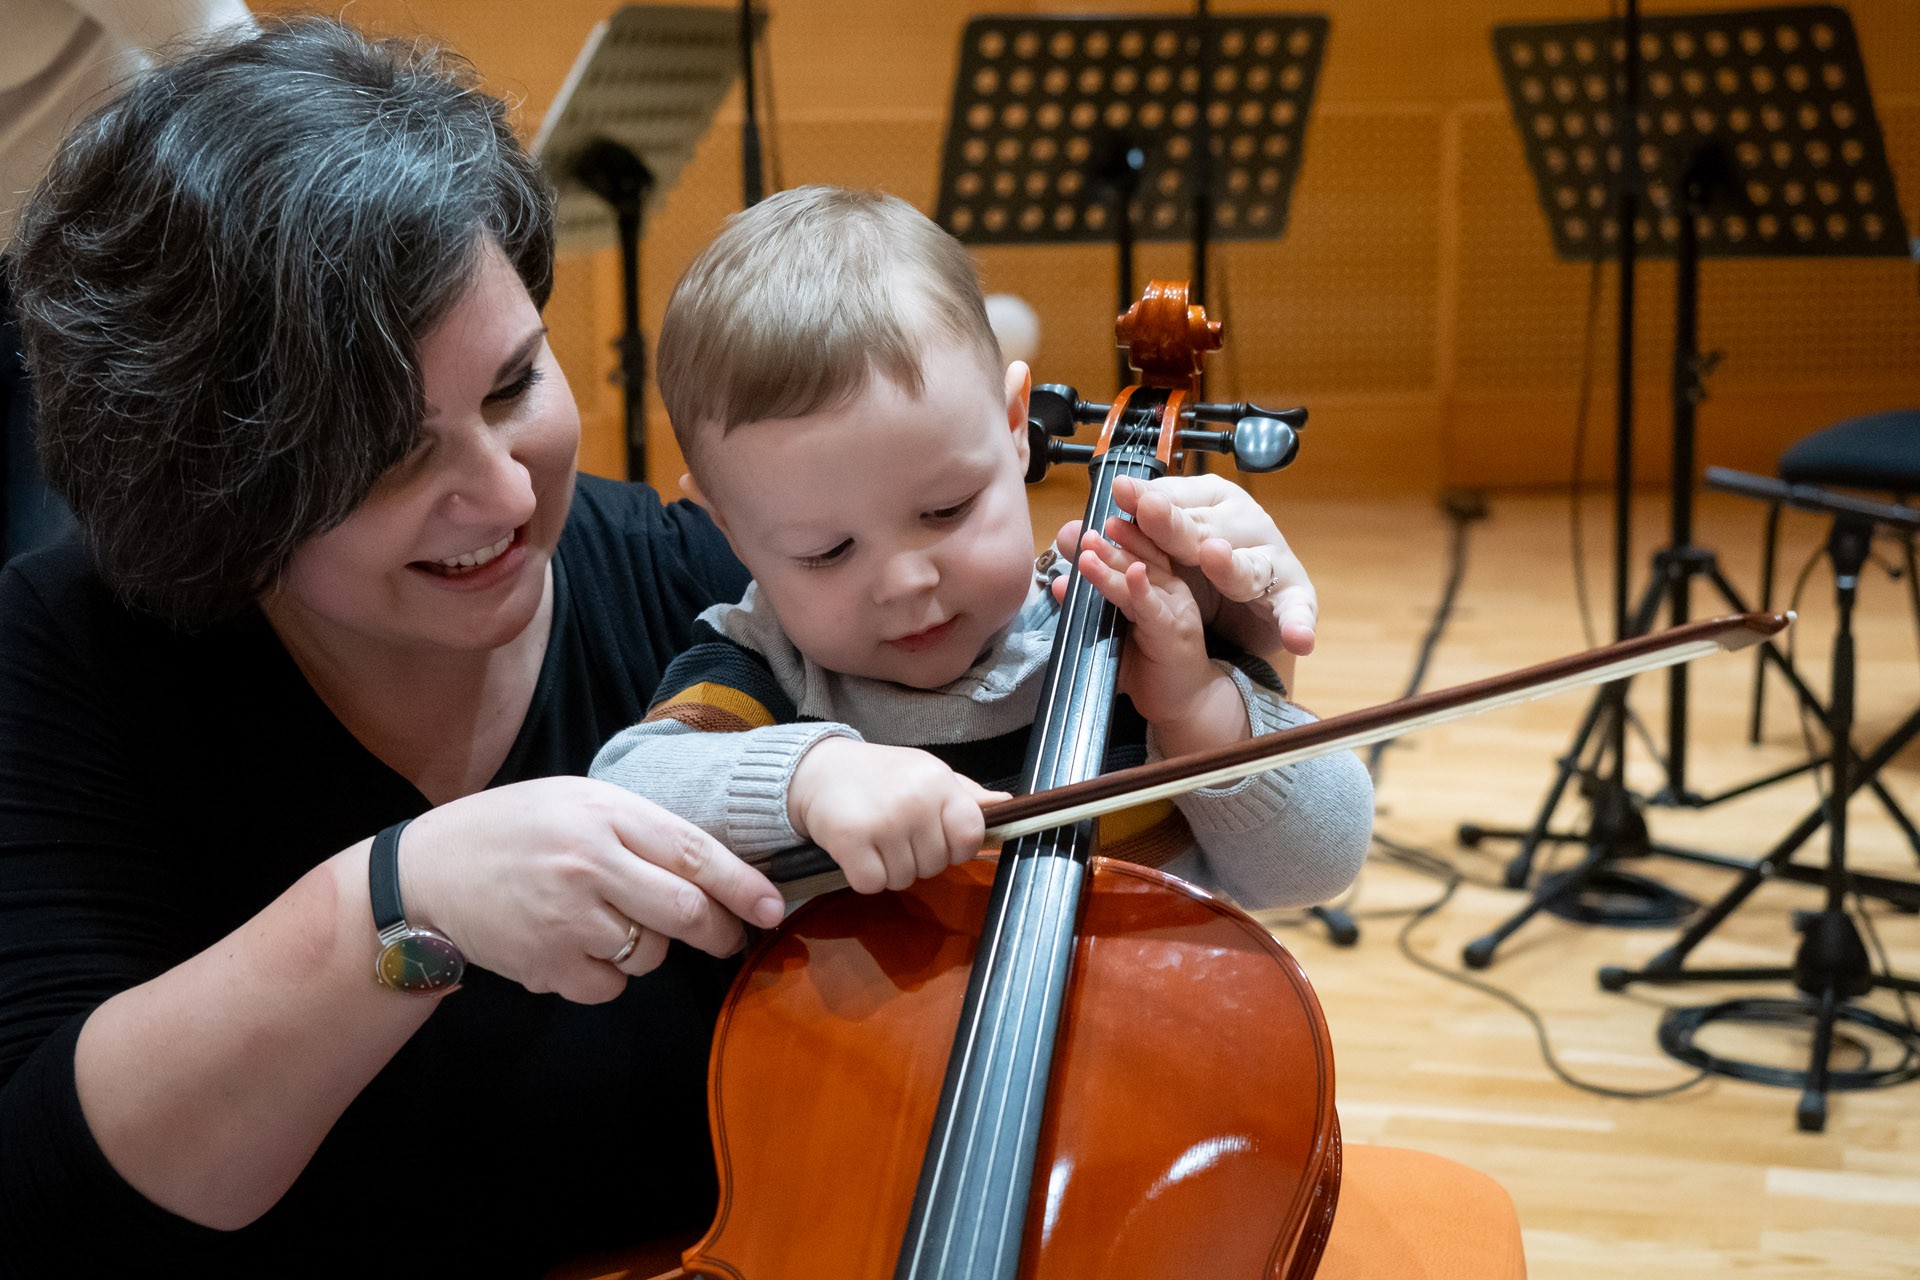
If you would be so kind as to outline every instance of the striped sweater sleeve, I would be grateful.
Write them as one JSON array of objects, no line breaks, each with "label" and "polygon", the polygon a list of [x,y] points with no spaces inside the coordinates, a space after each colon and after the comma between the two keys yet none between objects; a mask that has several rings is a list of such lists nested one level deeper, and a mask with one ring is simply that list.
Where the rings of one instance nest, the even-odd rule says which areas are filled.
[{"label": "striped sweater sleeve", "polygon": [[701,827],[737,853],[749,855],[787,848],[800,842],[788,819],[788,790],[795,767],[808,749],[825,737],[860,737],[846,724],[802,720],[761,657],[702,622],[696,626],[695,643],[668,667],[645,719],[610,740],[591,764],[590,775],[652,801]]}]

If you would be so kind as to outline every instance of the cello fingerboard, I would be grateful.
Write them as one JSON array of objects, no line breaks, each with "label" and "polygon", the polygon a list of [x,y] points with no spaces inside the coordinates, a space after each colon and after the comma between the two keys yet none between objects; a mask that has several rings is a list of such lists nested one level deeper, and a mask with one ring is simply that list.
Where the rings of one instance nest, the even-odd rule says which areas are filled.
[{"label": "cello fingerboard", "polygon": [[[1018,1267],[1057,1036],[1093,844],[1093,822],[1025,836],[1003,851],[897,1268],[895,1280],[1014,1280]],[[1106,754],[1126,619],[1077,571],[1071,576],[1022,777],[1022,792],[1030,793],[1095,776]],[[1138,389],[1092,467],[1092,488],[1082,527],[1097,532],[1117,513],[1111,486],[1119,475],[1150,479],[1166,471],[1156,454],[1167,391]]]}]

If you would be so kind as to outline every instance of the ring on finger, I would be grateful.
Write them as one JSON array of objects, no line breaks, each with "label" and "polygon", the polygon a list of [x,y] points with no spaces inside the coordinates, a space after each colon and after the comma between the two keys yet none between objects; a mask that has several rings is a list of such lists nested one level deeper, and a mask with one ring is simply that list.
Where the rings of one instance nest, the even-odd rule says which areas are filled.
[{"label": "ring on finger", "polygon": [[617,966],[627,959],[636,949],[640,935],[640,928],[637,923],[630,921],[627,935],[624,943],[614,955],[608,958],[608,963]]},{"label": "ring on finger", "polygon": [[1278,563],[1270,561],[1270,575],[1267,583],[1260,593],[1261,598],[1271,597],[1278,585]]}]

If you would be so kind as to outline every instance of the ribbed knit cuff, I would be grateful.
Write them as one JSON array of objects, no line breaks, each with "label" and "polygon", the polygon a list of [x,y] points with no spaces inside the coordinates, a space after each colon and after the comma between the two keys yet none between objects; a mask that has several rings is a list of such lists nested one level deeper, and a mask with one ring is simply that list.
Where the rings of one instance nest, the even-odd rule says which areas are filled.
[{"label": "ribbed knit cuff", "polygon": [[[1272,823],[1286,808],[1288,786],[1284,768],[1252,775],[1218,787],[1202,787],[1187,794],[1192,803],[1180,805],[1197,835],[1204,831],[1235,833],[1257,830]],[[1253,737],[1310,722],[1314,717],[1265,688],[1255,684],[1235,664],[1215,659],[1212,664],[1227,675],[1241,696]],[[1165,758],[1150,727],[1146,740],[1149,761]]]},{"label": "ribbed knit cuff", "polygon": [[727,833],[724,842],[737,853],[745,855],[781,850],[802,843],[788,817],[788,793],[795,768],[808,749],[825,738],[844,737],[862,741],[861,735],[843,723],[804,723],[763,727],[750,733],[750,745],[742,754],[728,789]]}]

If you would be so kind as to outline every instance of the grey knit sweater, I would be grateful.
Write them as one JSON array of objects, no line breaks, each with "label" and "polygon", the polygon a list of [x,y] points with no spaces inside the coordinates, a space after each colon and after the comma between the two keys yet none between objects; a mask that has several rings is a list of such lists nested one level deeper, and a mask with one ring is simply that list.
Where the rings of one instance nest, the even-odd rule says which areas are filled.
[{"label": "grey knit sweater", "polygon": [[[1008,741],[1018,752],[1033,721],[1059,611],[1051,594],[1038,581],[1019,615],[979,662],[951,684],[929,691],[825,670],[798,653],[753,586],[737,604],[713,606],[699,617],[704,641],[678,658],[658,688],[655,714],[609,741],[594,760],[591,774],[663,805],[744,855],[765,852],[801,843],[788,820],[787,791],[795,766],[812,744],[830,735],[931,750],[988,785],[1007,785],[1005,773],[964,767],[954,753],[969,761],[985,758],[967,748]],[[1175,801],[1192,834],[1192,845],[1162,868],[1251,910],[1322,902],[1341,892],[1357,875],[1369,843],[1372,812],[1371,781],[1356,755],[1337,753],[1275,769],[1227,786],[1193,791]],[[707,732],[657,709],[688,691],[710,690],[744,688],[751,712],[738,732]],[[1255,735],[1291,727],[1314,718],[1231,663],[1218,662],[1240,691]],[[1160,757],[1150,730],[1145,735],[1145,758]]]}]

